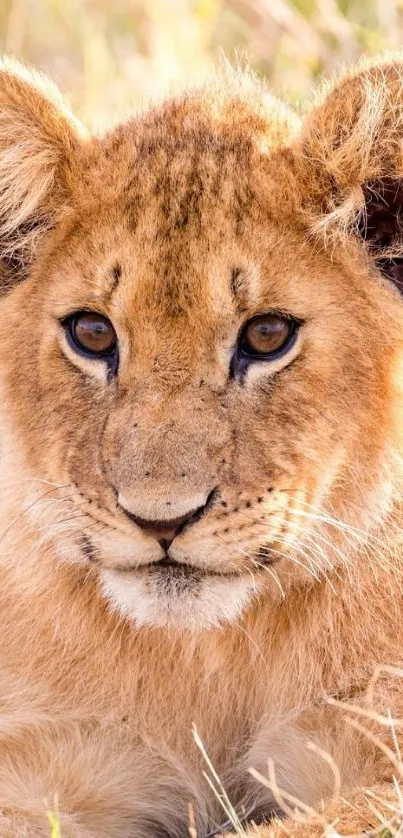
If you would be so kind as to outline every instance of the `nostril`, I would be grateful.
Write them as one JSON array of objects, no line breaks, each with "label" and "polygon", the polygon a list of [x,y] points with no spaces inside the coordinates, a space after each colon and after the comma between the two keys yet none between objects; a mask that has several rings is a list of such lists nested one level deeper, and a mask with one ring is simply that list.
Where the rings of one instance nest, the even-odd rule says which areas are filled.
[{"label": "nostril", "polygon": [[194,510],[183,516],[168,520],[150,520],[144,519],[132,513],[125,510],[126,513],[134,523],[142,529],[145,534],[157,540],[166,551],[183,526],[191,519],[197,510]]},{"label": "nostril", "polygon": [[128,515],[133,522],[147,533],[151,535],[158,540],[165,540],[172,541],[179,529],[192,517],[194,513],[193,511],[188,514],[187,515],[168,520],[152,520],[144,519],[132,513],[125,510]]},{"label": "nostril", "polygon": [[151,520],[143,518],[123,507],[122,508],[128,517],[149,536],[154,538],[160,543],[164,550],[167,550],[174,539],[185,526],[199,520],[204,513],[211,505],[216,494],[216,490],[212,490],[208,496],[205,504],[197,508],[190,510],[184,515],[167,520]]}]

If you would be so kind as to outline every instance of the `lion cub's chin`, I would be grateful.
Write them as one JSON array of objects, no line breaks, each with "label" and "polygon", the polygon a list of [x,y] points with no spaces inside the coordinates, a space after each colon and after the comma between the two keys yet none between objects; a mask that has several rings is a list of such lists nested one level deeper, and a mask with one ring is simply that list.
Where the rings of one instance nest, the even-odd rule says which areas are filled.
[{"label": "lion cub's chin", "polygon": [[102,570],[102,589],[109,602],[125,617],[134,620],[137,625],[143,625],[181,629],[200,630],[217,627],[224,623],[235,621],[260,590],[258,581],[244,576],[230,577],[209,576],[194,574],[194,576],[176,575],[145,570],[123,574],[119,571]]}]

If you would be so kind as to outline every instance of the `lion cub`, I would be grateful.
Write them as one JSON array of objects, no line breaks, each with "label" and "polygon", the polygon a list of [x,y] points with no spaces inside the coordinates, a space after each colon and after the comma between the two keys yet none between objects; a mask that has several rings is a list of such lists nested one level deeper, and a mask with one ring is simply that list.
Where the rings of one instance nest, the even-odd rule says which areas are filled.
[{"label": "lion cub", "polygon": [[0,450],[1,460],[0,527],[0,838],[49,837],[48,810],[58,806],[62,838],[186,838],[193,823],[199,838],[232,828],[203,774],[208,768],[191,732],[193,724],[242,824],[256,822],[254,836],[321,835],[329,822],[343,835],[399,824],[399,805],[393,779],[399,772],[399,725],[389,720],[403,714],[402,653],[403,636],[401,503],[402,499],[403,220],[403,60],[368,65],[342,77],[301,122],[251,78],[242,77],[176,98],[137,116],[102,138],[90,137],[73,118],[50,83],[16,65],[3,65],[0,74]]}]

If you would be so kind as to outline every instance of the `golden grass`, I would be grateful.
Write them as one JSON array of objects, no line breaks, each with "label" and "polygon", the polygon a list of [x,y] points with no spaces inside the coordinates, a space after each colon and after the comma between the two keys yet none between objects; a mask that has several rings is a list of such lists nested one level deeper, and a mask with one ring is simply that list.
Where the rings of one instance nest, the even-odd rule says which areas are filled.
[{"label": "golden grass", "polygon": [[[390,713],[382,715],[371,709],[372,699],[377,679],[385,672],[398,678],[403,678],[403,669],[391,666],[377,668],[367,693],[367,706],[361,707],[329,698],[329,704],[336,706],[344,713],[346,722],[368,738],[375,747],[379,747],[388,758],[393,769],[393,780],[397,799],[392,802],[378,799],[371,789],[364,789],[369,809],[378,820],[379,826],[375,831],[369,830],[364,834],[378,838],[400,838],[403,834],[403,761],[395,731],[403,729],[403,719],[393,718]],[[252,766],[249,770],[252,776],[270,791],[279,807],[286,815],[287,820],[282,822],[285,836],[292,836],[292,823],[318,822],[323,830],[323,838],[342,838],[337,828],[337,822],[329,823],[323,811],[314,809],[280,788],[277,782],[274,762],[269,757],[267,776],[257,771]],[[202,755],[206,768],[203,774],[214,795],[219,802],[226,818],[225,829],[234,833],[240,838],[247,838],[248,833],[238,816],[212,763],[195,726],[193,732],[194,740]],[[341,780],[338,768],[331,755],[307,740],[306,747],[317,752],[320,757],[330,766],[334,779],[333,799],[327,802],[331,805],[342,797]],[[392,735],[393,749],[386,746],[379,737],[357,720],[366,719],[390,730]],[[198,838],[192,821],[189,828],[189,838]],[[362,838],[361,836],[344,836],[343,838]]]},{"label": "golden grass", "polygon": [[179,84],[202,79],[218,65],[222,52],[233,62],[247,59],[256,71],[263,73],[277,92],[296,103],[308,96],[319,73],[329,74],[342,63],[354,61],[364,52],[371,54],[386,48],[395,49],[403,43],[403,0],[246,0],[112,0],[0,0],[0,49],[49,73],[68,95],[77,114],[94,128],[102,128],[120,118],[133,108]]},{"label": "golden grass", "polygon": [[58,810],[57,799],[55,799],[54,806],[52,810],[47,810],[46,815],[50,825],[51,829],[50,838],[61,838],[60,820]]}]

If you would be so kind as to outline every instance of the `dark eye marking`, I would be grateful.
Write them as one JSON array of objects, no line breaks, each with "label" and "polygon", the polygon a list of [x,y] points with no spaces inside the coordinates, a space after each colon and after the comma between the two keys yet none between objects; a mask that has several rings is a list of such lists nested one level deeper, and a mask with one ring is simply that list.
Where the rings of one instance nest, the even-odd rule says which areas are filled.
[{"label": "dark eye marking", "polygon": [[109,302],[110,298],[111,298],[118,287],[122,274],[122,267],[119,261],[117,261],[111,266],[110,273],[109,286],[107,290],[106,294],[104,298],[105,303]]},{"label": "dark eye marking", "polygon": [[231,275],[231,291],[239,311],[242,312],[246,311],[249,289],[248,279],[243,269],[238,267],[233,269]]},{"label": "dark eye marking", "polygon": [[240,268],[233,268],[231,274],[231,280],[230,285],[232,294],[236,303],[237,307],[239,313],[244,313],[246,310],[248,295],[248,282],[244,271]]},{"label": "dark eye marking", "polygon": [[114,285],[112,289],[114,291],[117,286],[122,274],[122,270],[121,266],[119,262],[116,262],[113,267],[112,270],[112,274],[114,282]]},{"label": "dark eye marking", "polygon": [[240,292],[244,291],[245,283],[243,273],[241,268],[233,268],[231,275],[231,290],[234,297],[238,296]]}]

